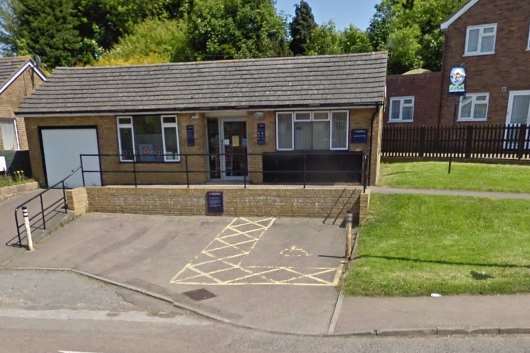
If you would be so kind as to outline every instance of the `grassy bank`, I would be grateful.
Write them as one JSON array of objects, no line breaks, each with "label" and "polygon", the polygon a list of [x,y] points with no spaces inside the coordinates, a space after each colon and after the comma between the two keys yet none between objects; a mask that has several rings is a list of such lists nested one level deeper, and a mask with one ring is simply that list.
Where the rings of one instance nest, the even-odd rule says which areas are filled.
[{"label": "grassy bank", "polygon": [[346,278],[346,292],[351,295],[384,296],[405,296],[428,295],[433,292],[444,294],[492,294],[530,292],[530,201],[480,199],[459,197],[406,195],[372,195],[370,223],[362,227],[358,256]]}]

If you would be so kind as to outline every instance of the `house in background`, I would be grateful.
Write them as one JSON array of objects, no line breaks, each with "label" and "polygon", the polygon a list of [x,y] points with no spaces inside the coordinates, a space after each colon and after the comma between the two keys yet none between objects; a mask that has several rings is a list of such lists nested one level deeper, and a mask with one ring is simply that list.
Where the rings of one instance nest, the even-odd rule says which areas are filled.
[{"label": "house in background", "polygon": [[[441,74],[432,74],[406,75],[398,77],[390,76],[388,82],[388,104],[385,117],[385,124],[400,123],[421,126],[479,124],[483,123],[496,124],[530,124],[530,1],[514,0],[471,0],[441,26],[446,36]],[[466,87],[467,93],[465,97],[449,95],[449,77],[451,69],[456,66],[464,66],[467,72]],[[433,91],[438,84],[439,91]]]},{"label": "house in background", "polygon": [[24,98],[32,94],[37,87],[47,79],[44,73],[39,69],[34,61],[29,57],[1,57],[0,63],[0,150],[28,150],[28,144],[24,119],[15,117],[15,112]]},{"label": "house in background", "polygon": [[[24,101],[16,115],[26,119],[33,177],[44,185],[52,185],[61,180],[82,164],[84,173],[78,171],[68,182],[68,186],[142,184],[184,184],[188,181],[195,184],[217,181],[247,180],[255,184],[311,181],[360,183],[364,155],[368,157],[370,183],[375,184],[379,169],[380,143],[388,55],[382,52],[331,56],[296,57],[113,67],[57,68],[50,80]],[[311,171],[306,177],[301,171]],[[81,158],[80,154],[91,154]]]}]

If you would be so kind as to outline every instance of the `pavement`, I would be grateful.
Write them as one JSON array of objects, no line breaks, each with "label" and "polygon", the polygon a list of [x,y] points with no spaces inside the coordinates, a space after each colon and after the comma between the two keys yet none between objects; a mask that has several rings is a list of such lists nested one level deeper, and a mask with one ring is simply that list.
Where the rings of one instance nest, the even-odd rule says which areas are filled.
[{"label": "pavement", "polygon": [[499,192],[484,192],[480,191],[458,190],[434,189],[424,189],[402,188],[383,187],[373,186],[368,188],[372,193],[391,194],[407,194],[449,196],[460,196],[469,197],[488,198],[501,200],[504,199],[509,199],[530,200],[530,193],[521,193]]}]

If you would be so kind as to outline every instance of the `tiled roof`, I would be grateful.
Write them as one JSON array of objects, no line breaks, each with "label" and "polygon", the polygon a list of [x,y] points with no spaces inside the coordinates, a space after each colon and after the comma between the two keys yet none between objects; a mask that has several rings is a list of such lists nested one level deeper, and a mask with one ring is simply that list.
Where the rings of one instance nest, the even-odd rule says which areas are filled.
[{"label": "tiled roof", "polygon": [[20,69],[28,62],[32,59],[30,57],[22,56],[17,57],[0,57],[0,87],[3,87],[15,74]]},{"label": "tiled roof", "polygon": [[111,67],[57,68],[52,76],[32,96],[25,99],[17,114],[24,115],[104,113],[191,111],[229,109],[257,109],[269,107],[282,108],[292,107],[366,105],[384,102],[387,65],[387,54],[383,52],[372,53],[331,56],[298,57],[162,64],[154,65]]}]

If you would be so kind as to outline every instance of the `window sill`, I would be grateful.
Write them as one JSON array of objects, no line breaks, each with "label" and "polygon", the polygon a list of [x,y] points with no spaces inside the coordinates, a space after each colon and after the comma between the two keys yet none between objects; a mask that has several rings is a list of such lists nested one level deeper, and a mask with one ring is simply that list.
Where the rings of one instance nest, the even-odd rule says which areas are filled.
[{"label": "window sill", "polygon": [[388,123],[391,124],[410,124],[415,122],[412,120],[406,120],[408,121],[402,120],[389,120]]},{"label": "window sill", "polygon": [[462,122],[466,123],[473,122],[486,122],[488,121],[487,117],[486,119],[458,119],[457,122]]},{"label": "window sill", "polygon": [[472,57],[489,56],[497,54],[494,52],[488,52],[490,53],[466,53],[462,56],[465,57]]},{"label": "window sill", "polygon": [[147,164],[179,164],[181,163],[180,159],[179,161],[135,161],[122,161],[120,160],[119,164],[134,164],[138,165]]}]

